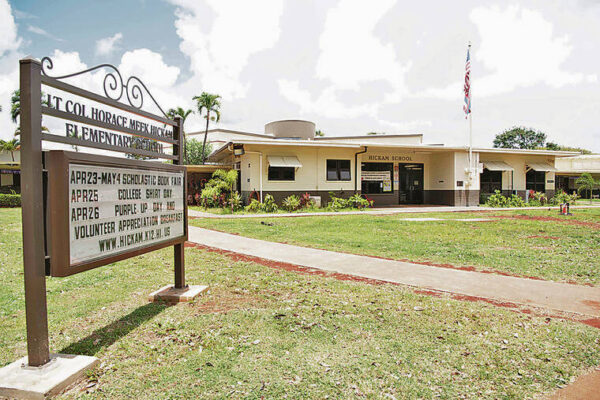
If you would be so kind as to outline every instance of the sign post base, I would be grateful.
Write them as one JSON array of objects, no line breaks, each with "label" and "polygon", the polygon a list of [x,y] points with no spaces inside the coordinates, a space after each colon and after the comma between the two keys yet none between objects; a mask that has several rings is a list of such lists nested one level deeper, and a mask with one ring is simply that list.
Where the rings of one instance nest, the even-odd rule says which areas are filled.
[{"label": "sign post base", "polygon": [[162,301],[170,303],[189,302],[202,293],[208,290],[209,286],[194,285],[190,285],[184,288],[175,288],[174,285],[167,285],[150,294],[149,299],[150,302]]},{"label": "sign post base", "polygon": [[44,399],[56,395],[83,376],[85,372],[95,367],[99,360],[95,357],[79,355],[52,354],[49,362],[39,367],[29,367],[27,357],[22,358],[0,369],[0,397],[24,399]]}]

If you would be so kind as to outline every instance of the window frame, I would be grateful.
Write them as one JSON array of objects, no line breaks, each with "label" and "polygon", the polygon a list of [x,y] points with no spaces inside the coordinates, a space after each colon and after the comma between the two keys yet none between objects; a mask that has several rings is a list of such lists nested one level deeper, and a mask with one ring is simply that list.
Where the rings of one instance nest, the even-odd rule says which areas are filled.
[{"label": "window frame", "polygon": [[[526,172],[526,190],[532,190],[538,192],[545,193],[546,179],[546,171],[538,171],[531,169]],[[529,177],[531,172],[533,172],[533,180],[530,180]],[[542,178],[541,182],[538,178]],[[533,184],[533,188],[531,187]]]},{"label": "window frame", "polygon": [[[502,185],[503,171],[494,171],[484,168],[484,172],[480,176],[480,189],[481,193],[490,194],[494,194],[496,189],[502,191]],[[484,180],[484,175],[485,175],[489,175],[491,178],[495,175],[499,176],[499,181],[491,179],[487,180]],[[489,191],[484,191],[483,188],[485,187],[491,189],[493,189]],[[489,173],[486,174],[485,170]]]},{"label": "window frame", "polygon": [[[269,165],[268,168],[267,175],[267,179],[268,181],[279,182],[295,182],[296,167],[273,167]],[[283,170],[291,170],[292,174],[292,179],[285,179],[284,173]],[[274,179],[272,177],[271,170],[278,170],[278,174],[281,176]]]},{"label": "window frame", "polygon": [[[352,173],[351,168],[352,170],[351,160],[347,159],[326,159],[326,170],[325,168],[326,176],[326,182],[352,182]],[[348,168],[347,168],[349,175],[349,179],[342,179],[341,174],[342,170],[341,165],[342,162],[348,162]],[[337,179],[329,179],[329,162],[335,162],[335,170]]]}]

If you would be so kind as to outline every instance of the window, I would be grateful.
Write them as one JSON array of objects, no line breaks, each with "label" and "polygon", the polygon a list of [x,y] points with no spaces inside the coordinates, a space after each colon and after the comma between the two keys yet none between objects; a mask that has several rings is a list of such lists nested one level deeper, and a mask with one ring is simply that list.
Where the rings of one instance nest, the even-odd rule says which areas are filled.
[{"label": "window", "polygon": [[295,167],[273,167],[269,166],[268,171],[268,180],[273,181],[295,181]]},{"label": "window", "polygon": [[327,181],[351,181],[350,160],[327,160]]},{"label": "window", "polygon": [[391,179],[393,175],[393,163],[363,163],[361,167],[361,192],[364,194],[384,194],[393,192]]},{"label": "window", "polygon": [[537,192],[545,192],[545,171],[536,171],[532,169],[526,173],[526,190],[533,190]]},{"label": "window", "polygon": [[480,177],[480,189],[481,193],[493,193],[497,190],[502,190],[502,171],[490,171],[486,167]]}]

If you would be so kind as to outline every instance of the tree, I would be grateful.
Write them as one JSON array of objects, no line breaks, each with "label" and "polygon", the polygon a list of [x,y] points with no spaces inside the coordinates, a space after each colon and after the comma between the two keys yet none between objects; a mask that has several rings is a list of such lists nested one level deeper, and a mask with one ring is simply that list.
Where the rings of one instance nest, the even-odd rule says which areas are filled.
[{"label": "tree", "polygon": [[[17,120],[20,116],[20,88],[12,92],[11,99],[11,108],[10,112],[12,121],[16,124]],[[47,99],[45,98],[45,94],[42,92],[41,104],[45,106],[50,106]],[[17,126],[14,132],[14,136],[20,136],[20,126]],[[41,127],[42,132],[49,132],[48,128],[44,126]]]},{"label": "tree", "polygon": [[315,135],[317,137],[324,137],[325,135],[325,133],[320,130],[316,130]]},{"label": "tree", "polygon": [[585,191],[589,192],[590,203],[592,203],[592,193],[595,187],[600,185],[600,181],[595,181],[590,173],[584,172],[575,182],[578,186],[577,190],[579,194],[580,193]]},{"label": "tree", "polygon": [[175,119],[176,115],[181,117],[181,137],[183,146],[184,160],[184,164],[188,164],[186,157],[187,154],[186,149],[186,143],[187,139],[185,134],[184,125],[187,118],[193,111],[192,109],[185,110],[181,107],[175,107],[177,108],[172,108],[167,111],[167,115],[169,119]]},{"label": "tree", "polygon": [[546,140],[546,134],[531,128],[520,127],[514,127],[496,135],[496,136],[493,142],[493,147],[498,148],[529,149],[534,149],[543,147]]},{"label": "tree", "polygon": [[11,156],[12,162],[15,162],[14,153],[16,151],[20,149],[20,143],[18,139],[13,139],[8,141],[0,140],[0,150],[10,152]]},{"label": "tree", "polygon": [[189,139],[186,144],[185,152],[186,151],[185,157],[187,165],[193,165],[202,164],[204,161],[212,151],[211,143],[204,147],[202,143],[195,139]]},{"label": "tree", "polygon": [[569,151],[578,152],[582,154],[592,154],[592,151],[583,148],[566,146],[557,144],[558,143],[550,142],[546,142],[544,149],[558,151]]},{"label": "tree", "polygon": [[[199,115],[202,116],[203,111],[207,113],[204,117],[206,120],[206,125],[204,138],[203,143],[203,148],[202,153],[203,157],[202,163],[204,163],[206,159],[206,144],[209,125],[210,120],[214,120],[219,123],[220,117],[220,110],[221,104],[219,99],[222,97],[216,94],[211,94],[206,92],[202,92],[201,96],[194,96],[193,98],[196,102],[197,110]],[[210,117],[211,112],[215,114],[216,117]]]}]

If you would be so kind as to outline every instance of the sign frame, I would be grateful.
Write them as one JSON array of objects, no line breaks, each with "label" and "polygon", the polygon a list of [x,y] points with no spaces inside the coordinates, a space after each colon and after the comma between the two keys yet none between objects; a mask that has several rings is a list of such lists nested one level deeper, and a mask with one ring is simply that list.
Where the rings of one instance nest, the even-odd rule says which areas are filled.
[{"label": "sign frame", "polygon": [[[75,264],[70,264],[70,241],[64,240],[65,237],[70,237],[69,216],[69,164],[123,168],[134,168],[139,170],[173,172],[185,172],[185,166],[166,164],[149,165],[147,161],[132,160],[82,153],[57,150],[48,152],[46,158],[46,164],[48,172],[48,180],[53,183],[48,188],[48,201],[47,230],[48,250],[50,257],[50,276],[57,277],[65,277],[139,255],[166,247],[184,243],[188,240],[187,217],[187,207],[183,206],[183,235],[156,243],[89,261]],[[182,184],[184,203],[187,196],[187,186],[184,178]]]},{"label": "sign frame", "polygon": [[[53,190],[56,168],[49,175],[45,162],[54,157],[42,149],[42,142],[47,141],[119,152],[145,157],[172,160],[172,164],[168,168],[183,168],[184,149],[181,117],[169,118],[140,79],[132,75],[125,81],[117,68],[109,64],[101,64],[83,71],[61,76],[50,76],[49,72],[53,67],[52,60],[46,56],[41,61],[29,57],[19,60],[20,75],[19,80],[21,112],[20,116],[21,138],[21,176],[23,256],[28,367],[42,367],[50,362],[47,306],[46,277],[52,269],[52,257],[60,259],[60,255],[50,250],[59,248],[55,242],[62,237],[53,237],[53,224],[58,217],[55,205],[57,199],[53,199],[48,208],[46,193]],[[104,124],[72,114],[62,113],[41,104],[43,84],[101,104],[173,127],[171,137],[160,137]],[[113,130],[156,141],[172,144],[172,154],[151,151],[88,141],[73,137],[61,136],[42,132],[42,114]],[[174,258],[174,289],[183,292],[189,289],[185,279],[184,237],[174,241],[121,254],[118,259],[124,259],[172,245]],[[91,72],[100,69],[113,69],[104,78],[104,96],[65,83],[60,80]],[[160,169],[166,165],[144,161],[134,161],[113,157],[77,153],[68,157],[81,161],[94,160],[151,166],[152,169]],[[145,92],[161,112],[162,117],[142,110]],[[187,200],[183,198],[185,240],[188,234],[187,215]],[[184,173],[184,194],[187,189],[187,179]],[[129,104],[122,103],[121,98],[126,98]],[[105,265],[107,260],[103,259],[101,265]]]}]

